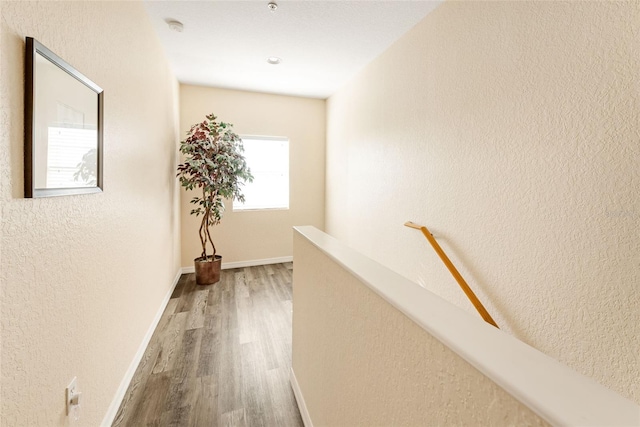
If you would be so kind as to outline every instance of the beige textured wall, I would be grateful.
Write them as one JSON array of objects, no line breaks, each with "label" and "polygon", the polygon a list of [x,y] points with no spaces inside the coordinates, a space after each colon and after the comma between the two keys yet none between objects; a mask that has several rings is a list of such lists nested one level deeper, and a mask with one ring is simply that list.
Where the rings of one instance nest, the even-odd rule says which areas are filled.
[{"label": "beige textured wall", "polygon": [[[292,227],[296,225],[313,225],[320,229],[324,229],[325,128],[325,101],[321,100],[185,85],[180,85],[180,116],[181,140],[192,125],[204,120],[205,115],[213,112],[219,119],[233,124],[235,132],[242,135],[283,136],[289,138],[290,160],[290,210],[232,212],[231,203],[226,204],[226,212],[221,224],[212,228],[212,235],[218,251],[223,257],[223,263],[249,261],[292,256]],[[193,259],[201,254],[201,248],[198,233],[200,219],[188,214],[193,206],[188,202],[193,197],[181,189],[182,247],[182,267],[193,267]]]},{"label": "beige textured wall", "polygon": [[427,225],[504,330],[632,400],[640,403],[640,340],[640,202],[637,195],[640,187],[640,40],[637,29],[640,24],[640,2],[454,2],[443,4],[327,101],[327,232],[467,310],[474,311],[422,235],[401,225],[408,219]]},{"label": "beige textured wall", "polygon": [[323,253],[304,237],[296,233],[294,239],[296,261],[294,271],[292,365],[312,422],[316,426],[517,426],[536,426],[547,425],[544,421],[436,339]]},{"label": "beige textured wall", "polygon": [[[176,113],[178,87],[140,2],[3,2],[1,27],[0,134],[0,201],[2,210],[1,259],[2,301],[1,424],[8,426],[51,426],[67,424],[64,401],[65,386],[76,375],[82,395],[79,425],[96,426],[101,422],[132,359],[171,285],[179,267],[179,232],[175,200],[178,196],[174,177],[178,120]],[[23,199],[23,136],[24,36],[33,36],[85,74],[105,90],[104,177],[105,191],[99,194],[39,199]]]}]

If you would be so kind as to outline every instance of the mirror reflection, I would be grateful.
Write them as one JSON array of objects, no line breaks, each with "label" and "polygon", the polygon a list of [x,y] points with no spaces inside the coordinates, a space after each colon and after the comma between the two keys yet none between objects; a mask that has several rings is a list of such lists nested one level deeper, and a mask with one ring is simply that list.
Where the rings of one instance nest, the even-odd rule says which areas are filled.
[{"label": "mirror reflection", "polygon": [[33,171],[34,189],[43,189],[83,187],[97,187],[98,157],[98,105],[95,92],[83,84],[79,84],[78,80],[37,52],[35,57],[34,114],[39,119],[35,122],[33,154],[34,167]]}]

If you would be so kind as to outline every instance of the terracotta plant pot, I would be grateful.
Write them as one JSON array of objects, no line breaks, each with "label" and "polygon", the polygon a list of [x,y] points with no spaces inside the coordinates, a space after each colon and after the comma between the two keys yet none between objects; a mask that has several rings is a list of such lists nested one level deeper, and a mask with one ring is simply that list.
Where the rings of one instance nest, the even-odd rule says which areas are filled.
[{"label": "terracotta plant pot", "polygon": [[195,268],[196,282],[199,285],[208,285],[217,283],[220,279],[221,269],[221,261],[222,257],[219,255],[215,255],[215,260],[213,256],[207,256],[207,258],[201,257],[194,259]]}]

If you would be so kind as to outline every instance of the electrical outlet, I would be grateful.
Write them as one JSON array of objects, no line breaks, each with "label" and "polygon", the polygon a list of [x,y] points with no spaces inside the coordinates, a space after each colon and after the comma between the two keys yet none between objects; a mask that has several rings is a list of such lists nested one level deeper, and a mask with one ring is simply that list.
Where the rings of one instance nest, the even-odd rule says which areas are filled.
[{"label": "electrical outlet", "polygon": [[78,414],[80,402],[80,397],[81,393],[79,391],[77,381],[77,377],[74,377],[66,389],[65,396],[66,394],[66,412],[67,416],[73,415],[76,420],[78,418]]}]

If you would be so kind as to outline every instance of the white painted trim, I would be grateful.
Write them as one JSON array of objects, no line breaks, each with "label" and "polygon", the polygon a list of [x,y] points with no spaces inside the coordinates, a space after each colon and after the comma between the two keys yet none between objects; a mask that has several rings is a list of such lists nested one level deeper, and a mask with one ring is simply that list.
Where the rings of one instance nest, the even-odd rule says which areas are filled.
[{"label": "white painted trim", "polygon": [[[263,259],[243,261],[224,263],[223,261],[221,268],[223,269],[228,269],[248,267],[273,264],[284,263],[293,261],[293,256],[286,256],[280,257]],[[187,267],[182,267],[181,271],[183,274],[194,273],[196,268],[193,266],[189,266]]]},{"label": "white painted trim", "polygon": [[125,396],[131,381],[142,358],[145,352],[153,334],[158,324],[174,290],[182,274],[182,268],[177,272],[169,291],[165,296],[138,349],[125,374],[101,424],[102,427],[110,427],[113,423],[119,408]]},{"label": "white painted trim", "polygon": [[226,263],[222,262],[222,269],[227,269],[249,267],[254,266],[284,263],[293,261],[293,256],[286,256],[284,257],[270,258],[264,259],[244,261]]},{"label": "white painted trim", "polygon": [[294,227],[296,232],[334,261],[356,277],[364,284],[413,321],[550,424],[566,426],[623,426],[640,425],[640,406],[517,339],[494,327],[409,280],[347,246],[331,236],[311,226]]},{"label": "white painted trim", "polygon": [[305,427],[314,427],[312,422],[303,396],[302,391],[299,386],[294,370],[291,367],[290,376],[290,383],[293,390],[296,401]]}]

